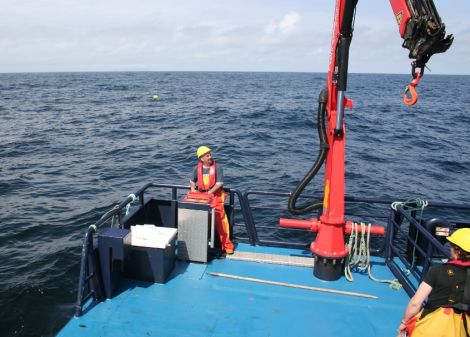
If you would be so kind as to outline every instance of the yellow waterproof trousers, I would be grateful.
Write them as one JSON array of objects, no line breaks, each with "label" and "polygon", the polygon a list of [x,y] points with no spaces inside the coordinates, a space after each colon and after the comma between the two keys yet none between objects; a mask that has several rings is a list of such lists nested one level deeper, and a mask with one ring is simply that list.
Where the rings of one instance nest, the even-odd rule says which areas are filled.
[{"label": "yellow waterproof trousers", "polygon": [[465,330],[464,320],[466,320],[467,327],[470,327],[470,321],[468,317],[465,313],[456,313],[453,308],[439,308],[428,314],[422,319],[420,319],[423,309],[414,317],[407,322],[407,328],[408,336],[415,337],[466,337],[468,336]]}]

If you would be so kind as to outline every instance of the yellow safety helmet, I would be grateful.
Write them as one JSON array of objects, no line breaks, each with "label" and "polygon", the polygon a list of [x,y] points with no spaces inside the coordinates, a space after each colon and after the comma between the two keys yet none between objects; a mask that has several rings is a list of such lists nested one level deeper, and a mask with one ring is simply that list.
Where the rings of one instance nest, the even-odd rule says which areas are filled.
[{"label": "yellow safety helmet", "polygon": [[197,157],[200,158],[206,154],[212,151],[211,150],[209,147],[205,146],[200,146],[197,150]]},{"label": "yellow safety helmet", "polygon": [[470,252],[470,228],[461,228],[463,229],[459,229],[447,238],[447,240],[467,252]]}]

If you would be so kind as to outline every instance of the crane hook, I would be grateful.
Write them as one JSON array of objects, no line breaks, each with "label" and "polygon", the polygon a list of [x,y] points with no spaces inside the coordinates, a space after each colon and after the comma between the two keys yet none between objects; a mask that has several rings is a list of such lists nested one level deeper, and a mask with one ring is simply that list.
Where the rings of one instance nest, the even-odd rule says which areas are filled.
[{"label": "crane hook", "polygon": [[[404,100],[405,105],[415,105],[418,100],[418,95],[415,88],[417,86],[422,75],[420,73],[416,73],[416,75],[410,83],[405,89],[403,96]],[[407,96],[408,92],[410,95],[410,97]]]}]

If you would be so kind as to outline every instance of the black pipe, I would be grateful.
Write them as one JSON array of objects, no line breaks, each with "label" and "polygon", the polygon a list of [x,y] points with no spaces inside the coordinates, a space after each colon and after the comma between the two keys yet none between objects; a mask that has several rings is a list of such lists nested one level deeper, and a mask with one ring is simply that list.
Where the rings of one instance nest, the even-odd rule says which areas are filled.
[{"label": "black pipe", "polygon": [[343,92],[347,90],[348,64],[349,58],[349,52],[351,41],[351,37],[347,37],[345,38],[341,38],[338,44],[337,61],[338,68],[338,72],[337,87],[338,91],[343,91]]},{"label": "black pipe", "polygon": [[343,17],[340,29],[340,37],[338,43],[336,57],[336,64],[338,68],[337,86],[339,91],[346,91],[348,71],[349,51],[352,38],[354,16],[356,7],[358,0],[349,0],[351,1],[346,1],[343,13]]},{"label": "black pipe", "polygon": [[322,208],[322,202],[320,202],[298,208],[296,206],[297,199],[305,188],[318,172],[322,166],[326,157],[329,148],[325,124],[325,115],[328,98],[328,89],[324,88],[321,92],[318,99],[317,126],[318,134],[320,141],[320,148],[319,153],[315,162],[304,178],[300,182],[296,188],[292,192],[288,202],[288,211],[294,214],[305,214],[313,210]]},{"label": "black pipe", "polygon": [[352,33],[352,23],[354,19],[354,15],[356,6],[357,6],[358,0],[350,0],[345,2],[344,10],[343,15],[342,22],[340,30],[341,35],[345,36],[353,34]]}]

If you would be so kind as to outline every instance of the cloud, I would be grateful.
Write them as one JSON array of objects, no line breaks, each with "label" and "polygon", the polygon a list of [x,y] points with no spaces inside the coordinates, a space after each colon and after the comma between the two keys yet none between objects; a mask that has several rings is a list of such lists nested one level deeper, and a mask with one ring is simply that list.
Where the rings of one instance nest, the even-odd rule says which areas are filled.
[{"label": "cloud", "polygon": [[[113,70],[185,70],[326,71],[331,41],[331,29],[333,22],[334,2],[302,0],[294,1],[240,0],[235,4],[222,1],[204,0],[134,0],[47,0],[41,1],[25,0],[20,2],[6,2],[0,13],[0,72],[24,71]],[[350,72],[409,72],[409,61],[406,50],[400,47],[402,42],[390,6],[375,0],[364,0],[359,2],[355,20],[356,24],[351,49]],[[453,0],[452,4],[440,0],[439,11],[451,33],[456,37],[454,44],[446,54],[433,57],[431,65],[435,73],[469,73],[468,53],[470,37],[468,21],[464,19],[470,5],[469,0]],[[456,6],[462,9],[455,11]]]},{"label": "cloud", "polygon": [[299,13],[294,11],[291,11],[285,15],[279,22],[272,21],[265,26],[264,32],[267,34],[276,34],[289,35],[299,31],[300,27],[301,17]]},{"label": "cloud", "polygon": [[286,34],[294,33],[295,32],[299,30],[299,26],[301,19],[301,18],[300,14],[294,11],[292,11],[285,15],[283,19],[281,21],[279,25],[279,29],[281,33]]}]

